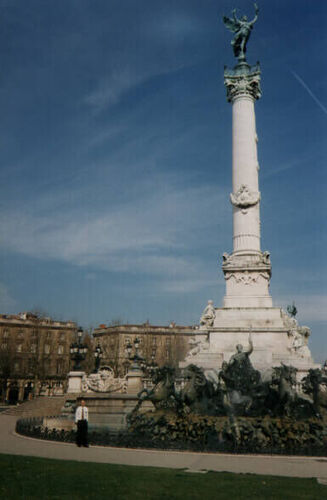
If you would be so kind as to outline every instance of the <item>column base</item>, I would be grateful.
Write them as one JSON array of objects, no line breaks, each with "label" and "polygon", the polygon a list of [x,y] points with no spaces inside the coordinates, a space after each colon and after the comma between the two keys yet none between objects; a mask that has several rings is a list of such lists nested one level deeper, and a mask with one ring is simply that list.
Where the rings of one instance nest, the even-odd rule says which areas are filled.
[{"label": "column base", "polygon": [[272,299],[269,293],[269,288],[271,273],[271,266],[268,252],[258,252],[236,253],[236,252],[231,255],[224,254],[222,267],[226,283],[226,293],[223,304],[224,308],[251,307],[256,308],[260,307],[269,308],[273,307]]}]

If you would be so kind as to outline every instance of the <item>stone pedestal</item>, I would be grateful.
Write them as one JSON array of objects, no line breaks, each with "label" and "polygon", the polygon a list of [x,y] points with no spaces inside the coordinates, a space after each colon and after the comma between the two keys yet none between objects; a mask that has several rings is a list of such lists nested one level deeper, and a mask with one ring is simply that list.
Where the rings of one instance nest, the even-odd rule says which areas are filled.
[{"label": "stone pedestal", "polygon": [[307,345],[310,332],[308,328],[299,326],[295,319],[289,317],[281,308],[243,308],[216,308],[213,326],[200,329],[196,337],[199,348],[197,352],[191,352],[180,366],[184,367],[188,364],[193,363],[203,368],[205,372],[215,377],[220,370],[223,362],[228,361],[235,352],[237,344],[242,344],[246,351],[248,347],[250,333],[254,349],[250,357],[252,365],[263,374],[271,372],[271,368],[278,366],[282,363],[296,367],[298,371],[298,380],[302,378],[310,368],[317,368],[321,366],[314,363]]},{"label": "stone pedestal", "polygon": [[143,388],[143,380],[144,374],[142,370],[138,369],[133,369],[128,372],[126,376],[127,382],[127,393],[130,394],[138,394]]},{"label": "stone pedestal", "polygon": [[68,384],[67,393],[78,393],[82,392],[82,379],[85,374],[85,372],[81,371],[72,371],[68,373]]}]

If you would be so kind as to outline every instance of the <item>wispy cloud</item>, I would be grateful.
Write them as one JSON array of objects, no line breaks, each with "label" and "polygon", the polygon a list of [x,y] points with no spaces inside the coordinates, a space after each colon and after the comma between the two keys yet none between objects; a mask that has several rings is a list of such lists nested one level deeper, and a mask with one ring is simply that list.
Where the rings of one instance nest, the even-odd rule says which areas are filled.
[{"label": "wispy cloud", "polygon": [[201,247],[203,231],[207,234],[208,228],[204,221],[208,221],[209,230],[213,231],[211,213],[218,214],[214,224],[223,223],[225,216],[225,197],[216,186],[203,186],[188,188],[181,188],[161,184],[154,191],[143,194],[131,203],[127,203],[109,209],[104,206],[101,210],[90,214],[84,210],[60,211],[51,214],[50,207],[46,208],[44,197],[41,202],[43,208],[41,212],[37,203],[23,213],[18,209],[5,212],[0,220],[1,231],[4,236],[2,245],[19,253],[43,259],[64,261],[75,265],[121,272],[146,273],[154,276],[171,277],[181,282],[191,275],[204,273],[201,255],[195,256],[190,251]]},{"label": "wispy cloud", "polygon": [[144,73],[141,72],[138,74],[128,68],[113,71],[111,75],[102,79],[91,93],[85,97],[85,103],[91,106],[94,110],[99,112],[104,108],[116,104],[127,90],[135,86],[140,84],[148,78],[151,74],[151,72],[144,71]]},{"label": "wispy cloud", "polygon": [[[91,107],[96,114],[107,108],[118,103],[126,93],[155,77],[169,74],[197,64],[202,58],[192,48],[197,38],[205,32],[205,27],[198,17],[190,13],[188,9],[177,11],[165,9],[165,13],[156,17],[150,17],[143,21],[142,29],[137,32],[137,44],[131,45],[128,39],[120,39],[120,50],[111,52],[111,63],[106,75],[102,75],[98,82],[84,99],[84,103]],[[180,51],[182,46],[185,51]]]},{"label": "wispy cloud", "polygon": [[292,70],[291,72],[296,79],[303,87],[308,93],[320,108],[327,116],[327,109],[323,104],[312,91],[309,87],[304,81],[296,72]]},{"label": "wispy cloud", "polygon": [[166,75],[194,65],[194,61],[187,63],[188,62],[169,61],[164,64],[159,61],[150,61],[142,66],[135,67],[132,62],[127,67],[123,67],[113,71],[110,75],[101,79],[96,86],[84,99],[84,103],[90,106],[96,114],[104,110],[118,103],[126,93],[158,76]]},{"label": "wispy cloud", "polygon": [[277,166],[272,166],[268,169],[264,169],[262,173],[262,178],[267,178],[275,175],[280,173],[281,172],[292,169],[297,168],[302,165],[308,163],[309,159],[301,157],[301,158],[296,157],[296,158],[288,162],[283,163]]}]

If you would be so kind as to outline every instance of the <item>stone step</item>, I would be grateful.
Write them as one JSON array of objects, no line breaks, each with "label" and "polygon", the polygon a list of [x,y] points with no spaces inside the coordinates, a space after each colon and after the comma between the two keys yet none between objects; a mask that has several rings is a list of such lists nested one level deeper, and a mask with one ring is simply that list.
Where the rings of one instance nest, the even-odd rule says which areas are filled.
[{"label": "stone step", "polygon": [[68,396],[48,397],[42,397],[42,396],[29,401],[27,401],[15,407],[12,407],[2,413],[6,415],[11,415],[21,417],[43,416],[60,414],[61,410]]}]

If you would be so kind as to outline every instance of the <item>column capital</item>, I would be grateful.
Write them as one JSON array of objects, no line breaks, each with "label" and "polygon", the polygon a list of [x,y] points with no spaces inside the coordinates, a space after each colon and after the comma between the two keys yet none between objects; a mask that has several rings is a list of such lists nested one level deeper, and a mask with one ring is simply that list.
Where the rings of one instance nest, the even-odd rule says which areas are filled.
[{"label": "column capital", "polygon": [[224,82],[227,92],[227,102],[233,102],[237,98],[243,96],[252,98],[254,100],[261,98],[260,77],[261,72],[259,63],[255,66],[250,67],[247,63],[241,63],[231,70],[225,67],[224,72]]}]

